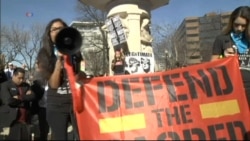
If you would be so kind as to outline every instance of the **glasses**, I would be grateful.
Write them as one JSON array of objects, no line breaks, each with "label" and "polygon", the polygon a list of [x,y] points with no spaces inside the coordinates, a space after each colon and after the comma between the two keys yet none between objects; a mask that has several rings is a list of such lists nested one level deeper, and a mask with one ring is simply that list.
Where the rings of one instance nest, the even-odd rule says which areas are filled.
[{"label": "glasses", "polygon": [[50,31],[52,32],[59,31],[65,27],[52,27]]},{"label": "glasses", "polygon": [[241,26],[241,27],[245,28],[246,26],[246,24],[236,23],[234,23],[234,26],[237,27]]}]

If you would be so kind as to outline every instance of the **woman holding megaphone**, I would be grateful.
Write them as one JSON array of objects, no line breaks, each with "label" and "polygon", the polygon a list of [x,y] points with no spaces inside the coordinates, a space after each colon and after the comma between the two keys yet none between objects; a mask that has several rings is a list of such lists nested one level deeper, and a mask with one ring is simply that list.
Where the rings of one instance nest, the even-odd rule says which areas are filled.
[{"label": "woman holding megaphone", "polygon": [[[42,48],[38,51],[37,62],[40,71],[40,75],[41,75],[48,81],[47,100],[47,113],[46,111],[47,120],[52,132],[52,140],[68,140],[67,131],[68,125],[72,124],[75,127],[76,124],[73,111],[72,93],[69,84],[69,78],[66,70],[64,66],[64,58],[65,54],[61,53],[64,52],[57,49],[60,48],[55,45],[64,46],[60,43],[56,44],[56,40],[62,40],[57,38],[58,33],[69,26],[61,19],[54,19],[50,21],[46,27],[42,40]],[[69,56],[71,57],[71,61],[74,66],[79,66],[82,59],[82,57],[79,49],[75,49]],[[68,35],[74,39],[67,39],[64,48],[71,44],[72,41],[75,42],[74,36]],[[80,70],[78,67],[74,67],[74,73],[78,74]],[[67,34],[75,34],[75,32],[71,32]],[[77,39],[79,41],[82,39]],[[81,44],[80,42],[77,44]],[[74,128],[72,129],[78,129]]]}]

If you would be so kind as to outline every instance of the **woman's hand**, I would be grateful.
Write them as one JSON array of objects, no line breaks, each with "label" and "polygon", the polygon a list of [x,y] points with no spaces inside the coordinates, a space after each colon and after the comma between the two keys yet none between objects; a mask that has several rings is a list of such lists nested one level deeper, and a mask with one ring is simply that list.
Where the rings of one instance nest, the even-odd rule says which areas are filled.
[{"label": "woman's hand", "polygon": [[57,54],[57,59],[58,59],[62,60],[63,58],[63,54],[62,53],[58,51]]},{"label": "woman's hand", "polygon": [[224,52],[224,56],[226,57],[235,56],[236,53],[234,48],[232,47],[225,49]]},{"label": "woman's hand", "polygon": [[64,57],[63,59],[63,54],[59,52],[57,54],[57,59],[55,67],[56,70],[61,70],[63,67],[63,61]]},{"label": "woman's hand", "polygon": [[61,82],[61,74],[63,67],[63,62],[64,64],[63,59],[64,59],[62,54],[58,52],[57,57],[57,59],[55,65],[54,70],[51,76],[50,77],[48,82],[50,87],[54,89],[56,89],[60,86]]}]

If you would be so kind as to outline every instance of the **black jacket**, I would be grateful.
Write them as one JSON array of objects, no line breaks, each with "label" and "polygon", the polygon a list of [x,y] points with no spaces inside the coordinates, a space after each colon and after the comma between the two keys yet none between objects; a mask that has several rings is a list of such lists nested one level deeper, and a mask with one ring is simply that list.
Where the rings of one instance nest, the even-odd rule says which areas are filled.
[{"label": "black jacket", "polygon": [[38,113],[40,108],[39,109],[40,105],[39,107],[39,102],[42,98],[44,94],[45,91],[44,86],[45,84],[38,80],[35,80],[31,86],[31,90],[33,91],[35,95],[35,99],[32,101],[31,106],[31,114],[33,115]]},{"label": "black jacket", "polygon": [[[13,121],[14,121],[17,119],[18,111],[19,108],[25,108],[28,112],[29,113],[30,106],[30,102],[35,99],[35,96],[33,92],[29,95],[26,95],[26,93],[29,89],[30,91],[30,85],[27,83],[22,83],[19,87],[21,87],[24,93],[23,99],[22,100],[13,98],[15,95],[19,95],[19,93],[18,88],[12,80],[9,80],[1,84],[1,88],[0,97],[2,102],[0,106],[0,128],[3,127],[9,127]],[[27,117],[30,118],[30,116]]]},{"label": "black jacket", "polygon": [[5,70],[0,70],[0,83],[2,83],[8,80],[8,79],[5,72],[3,71]]}]

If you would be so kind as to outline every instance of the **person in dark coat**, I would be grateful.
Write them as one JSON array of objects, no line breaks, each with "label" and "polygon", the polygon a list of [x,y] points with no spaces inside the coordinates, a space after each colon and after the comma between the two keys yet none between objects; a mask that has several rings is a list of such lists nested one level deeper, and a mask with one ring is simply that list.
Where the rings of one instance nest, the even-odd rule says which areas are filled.
[{"label": "person in dark coat", "polygon": [[14,70],[12,79],[2,83],[1,92],[1,97],[2,103],[0,107],[0,128],[6,127],[10,127],[10,132],[8,138],[7,136],[7,140],[31,140],[31,136],[29,130],[30,114],[29,115],[30,103],[33,99],[34,100],[35,96],[31,89],[29,84],[25,82],[24,83],[25,70],[21,68],[16,68]]},{"label": "person in dark coat", "polygon": [[3,68],[1,68],[0,71],[0,84],[8,80]]},{"label": "person in dark coat", "polygon": [[8,80],[12,80],[11,79],[13,75],[14,66],[13,63],[9,63],[8,66],[8,67],[5,71],[5,73],[7,77]]},{"label": "person in dark coat", "polygon": [[34,80],[33,84],[31,85],[31,89],[32,89],[35,95],[35,100],[32,101],[31,108],[31,112],[34,118],[37,115],[39,131],[34,133],[34,140],[41,140],[45,141],[48,139],[49,127],[48,123],[46,119],[46,98],[45,100],[46,94],[46,86],[47,86],[45,81],[41,79],[40,80],[38,79],[39,80]]},{"label": "person in dark coat", "polygon": [[[1,84],[6,81],[8,80],[6,75],[4,71],[4,67],[0,68],[0,91],[1,89]],[[0,97],[0,106],[2,103],[2,101]],[[1,129],[0,127],[0,131],[1,133]]]}]

